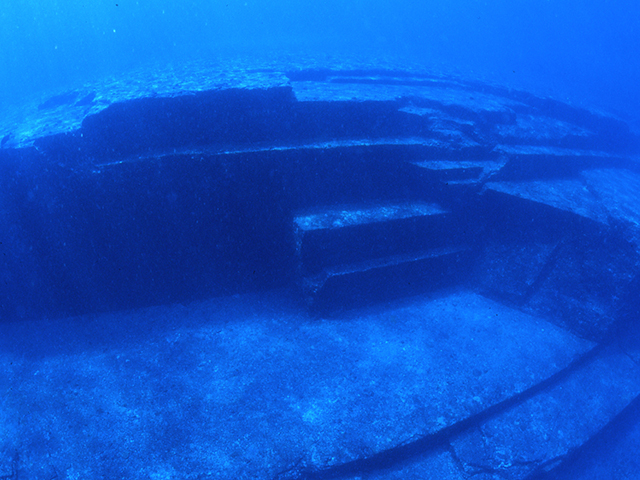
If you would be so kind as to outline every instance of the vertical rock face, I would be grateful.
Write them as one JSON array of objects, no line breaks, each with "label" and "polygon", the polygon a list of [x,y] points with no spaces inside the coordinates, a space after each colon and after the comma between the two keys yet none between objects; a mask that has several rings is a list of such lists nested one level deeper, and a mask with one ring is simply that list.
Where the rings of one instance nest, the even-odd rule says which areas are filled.
[{"label": "vertical rock face", "polygon": [[[543,474],[594,436],[640,394],[638,337],[614,334],[637,329],[640,256],[640,143],[621,120],[522,92],[400,69],[359,68],[301,69],[247,69],[221,80],[210,71],[138,82],[131,79],[47,98],[21,115],[30,121],[0,127],[0,312],[4,319],[37,318],[43,335],[61,339],[67,355],[47,354],[52,345],[27,336],[27,322],[3,322],[0,386],[5,390],[5,436],[0,435],[0,477],[171,476],[284,479],[335,478],[532,478]],[[263,291],[284,286],[295,296],[290,304]],[[96,350],[96,332],[119,341]],[[38,404],[42,391],[51,392],[51,407]],[[225,295],[219,299],[183,306],[174,304]],[[60,323],[47,318],[91,313]],[[53,454],[46,449],[57,442],[65,443]]]},{"label": "vertical rock face", "polygon": [[455,281],[464,270],[468,269],[471,252],[457,222],[451,222],[448,212],[434,204],[416,202],[409,204],[388,204],[354,208],[332,209],[297,215],[294,219],[298,268],[302,292],[310,306],[321,311],[337,306],[367,305],[398,295],[414,293],[445,286],[450,281]]},{"label": "vertical rock face", "polygon": [[[431,288],[425,278],[447,278],[447,284],[466,282],[490,296],[535,313],[543,314],[585,337],[598,339],[609,330],[637,272],[636,193],[638,140],[622,121],[547,99],[475,83],[396,70],[299,70],[270,75],[248,86],[182,93],[179,87],[163,96],[138,94],[127,97],[125,80],[120,87],[120,101],[96,90],[65,93],[41,102],[32,130],[22,127],[5,136],[0,156],[3,171],[2,208],[5,260],[2,272],[6,302],[1,306],[7,316],[58,315],[122,308],[300,283],[307,298],[324,295],[326,308],[342,307],[337,299],[384,282],[394,297]],[[303,220],[339,211],[337,223],[305,228]],[[396,216],[399,204],[411,210],[429,204],[434,212]],[[401,277],[410,288],[397,288]],[[42,134],[44,124],[52,134]]]}]

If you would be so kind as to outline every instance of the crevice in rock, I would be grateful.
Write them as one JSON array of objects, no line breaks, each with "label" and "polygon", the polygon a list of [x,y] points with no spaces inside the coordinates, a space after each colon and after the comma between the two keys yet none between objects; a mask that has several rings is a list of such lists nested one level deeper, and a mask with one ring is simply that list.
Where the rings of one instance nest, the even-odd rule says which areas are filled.
[{"label": "crevice in rock", "polygon": [[527,476],[527,480],[533,480],[545,475],[550,471],[562,464],[566,459],[572,455],[572,451],[565,454],[555,457],[541,463]]},{"label": "crevice in rock", "polygon": [[426,435],[412,442],[397,446],[360,459],[323,469],[301,469],[298,477],[276,477],[276,480],[318,480],[335,479],[350,476],[371,474],[380,470],[393,469],[412,461],[438,448],[447,448],[452,439],[474,427],[479,426],[501,413],[521,404],[542,392],[553,387],[565,379],[575,371],[587,365],[596,359],[607,344],[599,344],[566,367],[538,384],[463,420],[432,434]]},{"label": "crevice in rock", "polygon": [[605,457],[614,449],[616,444],[624,440],[631,430],[635,429],[640,419],[640,396],[637,396],[616,416],[602,429],[580,446],[570,451],[565,455],[549,461],[542,465],[528,476],[524,480],[560,480],[578,478],[581,466],[590,463],[597,463],[599,458]]},{"label": "crevice in rock", "polygon": [[454,463],[459,470],[462,474],[467,474],[468,472],[466,470],[464,462],[460,459],[452,443],[449,441],[447,444],[447,450],[451,456]]},{"label": "crevice in rock", "polygon": [[565,240],[561,239],[554,247],[547,260],[547,261],[543,266],[538,275],[524,293],[521,299],[521,306],[526,305],[530,300],[539,290],[545,281],[553,271],[557,263],[560,252],[565,244]]}]

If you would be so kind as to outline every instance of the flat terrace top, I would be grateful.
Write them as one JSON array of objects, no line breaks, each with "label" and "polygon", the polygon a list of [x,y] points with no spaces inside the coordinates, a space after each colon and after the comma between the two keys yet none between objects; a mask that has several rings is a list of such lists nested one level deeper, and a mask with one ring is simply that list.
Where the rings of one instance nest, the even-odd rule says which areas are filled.
[{"label": "flat terrace top", "polygon": [[191,304],[159,307],[58,321],[38,321],[0,324],[0,388],[2,395],[0,442],[6,452],[21,450],[20,470],[30,477],[56,470],[65,478],[96,478],[109,474],[130,478],[164,478],[172,472],[215,478],[277,478],[278,473],[301,466],[314,471],[377,454],[437,432],[485,410],[549,378],[591,348],[592,344],[544,321],[463,290],[446,296],[422,297],[376,309],[347,314],[328,319],[315,319],[276,295],[244,295]]},{"label": "flat terrace top", "polygon": [[[583,444],[640,393],[637,353],[579,338],[602,339],[614,323],[638,271],[640,174],[634,156],[640,145],[626,124],[615,118],[524,93],[388,65],[288,63],[211,63],[182,68],[163,68],[41,98],[4,116],[0,128],[5,240],[2,309],[20,321],[0,323],[0,478],[198,478],[325,479],[385,466],[384,460],[414,460],[434,445],[446,455],[447,475],[420,473],[412,477],[459,479],[489,472],[514,480]],[[505,305],[466,290],[429,295],[315,319],[286,294],[235,295],[197,303],[141,309],[137,306],[287,286],[292,276],[291,220],[296,211],[318,212],[295,219],[299,228],[314,230],[443,213],[433,200],[479,237],[488,232],[472,276],[479,291]],[[95,307],[114,312],[55,321],[27,319],[87,311]],[[323,210],[323,205],[355,205]],[[43,309],[28,312],[41,299]]]},{"label": "flat terrace top", "polygon": [[397,220],[414,217],[446,213],[447,212],[437,205],[423,202],[413,202],[415,203],[391,204],[381,206],[365,208],[333,208],[322,211],[322,213],[315,213],[306,215],[302,214],[295,217],[295,222],[298,227],[304,230],[314,230],[318,229],[346,227],[376,222]]},{"label": "flat terrace top", "polygon": [[[231,89],[267,89],[288,86],[297,100],[303,102],[392,102],[402,98],[419,99],[417,103],[409,101],[399,106],[403,111],[418,115],[453,120],[457,124],[469,124],[468,112],[480,113],[507,124],[509,134],[519,134],[518,125],[525,122],[521,128],[571,131],[586,135],[590,134],[589,128],[565,120],[549,121],[536,107],[526,115],[520,115],[516,123],[512,117],[515,109],[531,110],[533,103],[561,103],[505,88],[463,79],[428,69],[423,66],[399,61],[377,59],[373,62],[357,59],[319,59],[282,57],[265,59],[229,58],[187,63],[179,65],[150,65],[127,74],[86,84],[64,91],[36,95],[24,104],[0,112],[0,137],[4,148],[29,147],[37,138],[76,131],[81,127],[85,118],[99,114],[111,105],[141,99],[188,97],[203,92]],[[597,112],[598,117],[614,119]]]}]

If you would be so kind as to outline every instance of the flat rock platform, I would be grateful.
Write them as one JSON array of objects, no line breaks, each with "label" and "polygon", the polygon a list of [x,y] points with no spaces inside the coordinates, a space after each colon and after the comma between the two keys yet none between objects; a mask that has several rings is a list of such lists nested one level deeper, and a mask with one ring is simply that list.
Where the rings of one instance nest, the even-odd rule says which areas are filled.
[{"label": "flat rock platform", "polygon": [[[351,310],[322,318],[312,317],[285,292],[233,296],[192,303],[60,320],[6,323],[1,325],[0,387],[2,398],[0,474],[22,478],[192,478],[353,478],[365,472],[379,478],[402,478],[407,468],[424,472],[451,470],[449,478],[465,478],[465,472],[486,467],[514,479],[581,443],[640,393],[640,367],[616,346],[597,347],[548,322],[462,289],[405,299],[368,309]],[[552,417],[547,409],[559,404],[559,396],[585,410],[598,403],[586,419],[561,407]],[[557,445],[539,444],[541,438],[551,438]],[[522,466],[508,456],[528,458]],[[497,456],[486,449],[499,449]]]}]

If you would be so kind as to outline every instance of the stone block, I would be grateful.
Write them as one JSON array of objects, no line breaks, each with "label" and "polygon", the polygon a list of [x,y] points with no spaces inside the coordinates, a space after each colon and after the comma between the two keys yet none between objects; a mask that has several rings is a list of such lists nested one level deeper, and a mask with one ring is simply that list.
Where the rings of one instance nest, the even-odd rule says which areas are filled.
[{"label": "stone block", "polygon": [[451,243],[459,243],[460,239],[454,236],[455,226],[445,210],[434,204],[420,203],[392,204],[315,210],[311,213],[297,215],[294,219],[297,255],[300,265],[301,274],[305,276],[320,273],[324,268],[378,259],[393,255],[402,255],[413,251],[434,248],[439,248]]}]

